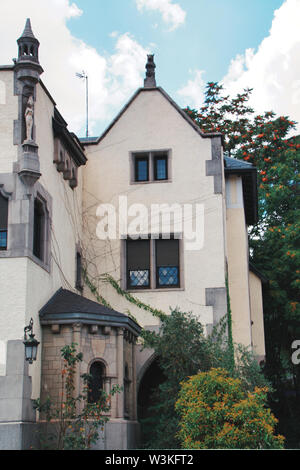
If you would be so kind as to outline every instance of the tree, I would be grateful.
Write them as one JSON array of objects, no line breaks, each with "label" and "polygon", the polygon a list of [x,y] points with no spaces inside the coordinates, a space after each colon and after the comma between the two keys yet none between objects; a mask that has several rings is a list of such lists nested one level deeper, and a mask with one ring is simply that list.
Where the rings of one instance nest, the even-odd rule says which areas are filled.
[{"label": "tree", "polygon": [[165,379],[153,393],[153,397],[150,417],[142,423],[142,428],[145,447],[155,449],[172,449],[180,447],[178,435],[179,416],[175,409],[175,404],[180,388],[180,383],[200,371],[207,371],[214,367],[222,367],[228,370],[232,377],[239,377],[244,390],[253,390],[255,386],[265,386],[269,384],[264,378],[256,361],[252,354],[240,345],[235,345],[235,363],[232,365],[232,358],[231,343],[226,335],[227,325],[227,317],[225,316],[219,325],[215,327],[211,335],[205,337],[202,326],[197,319],[190,313],[185,313],[175,310],[168,316],[161,319],[161,325],[159,333],[143,331],[144,347],[154,349]]},{"label": "tree", "polygon": [[[264,297],[265,330],[266,336],[266,371],[276,391],[274,395],[273,408],[279,418],[279,425],[284,433],[288,435],[287,443],[294,447],[300,444],[300,425],[290,427],[293,415],[300,417],[299,397],[300,391],[300,372],[291,362],[291,343],[300,337],[300,312],[299,293],[300,283],[299,272],[300,253],[299,249],[300,233],[299,227],[300,213],[299,173],[300,151],[300,137],[288,137],[296,123],[285,116],[276,117],[272,111],[256,115],[248,103],[252,90],[246,89],[234,98],[225,95],[222,85],[212,82],[207,84],[205,102],[200,111],[188,108],[184,109],[203,132],[221,132],[224,136],[224,149],[226,154],[253,164],[258,168],[259,223],[249,229],[249,242],[252,260],[269,281]],[[290,399],[287,395],[291,396],[291,388],[295,397]]]},{"label": "tree", "polygon": [[223,369],[212,369],[208,372],[200,372],[183,382],[176,405],[176,409],[180,416],[179,426],[180,430],[178,434],[182,447],[186,449],[282,449],[284,440],[282,436],[273,434],[277,420],[266,406],[268,388],[256,388],[251,392],[245,391],[240,380],[232,377]]},{"label": "tree", "polygon": [[40,439],[42,448],[57,450],[77,450],[90,449],[92,445],[97,442],[99,435],[99,430],[110,419],[103,415],[110,410],[110,397],[120,390],[118,386],[114,386],[109,396],[102,390],[100,398],[96,403],[89,403],[88,399],[89,383],[91,377],[87,374],[81,375],[84,385],[82,394],[74,397],[75,387],[74,383],[76,368],[77,364],[82,361],[82,353],[76,351],[76,343],[72,343],[71,345],[67,345],[61,349],[61,355],[64,360],[64,366],[61,372],[61,396],[59,402],[57,402],[48,397],[44,403],[41,403],[40,399],[34,400],[34,406],[42,415],[46,420],[47,426],[46,431],[40,434]]}]

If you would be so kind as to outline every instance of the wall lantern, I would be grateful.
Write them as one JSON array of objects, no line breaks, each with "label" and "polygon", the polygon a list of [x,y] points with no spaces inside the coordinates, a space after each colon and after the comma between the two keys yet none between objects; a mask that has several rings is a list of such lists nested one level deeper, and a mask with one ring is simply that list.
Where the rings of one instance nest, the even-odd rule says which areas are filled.
[{"label": "wall lantern", "polygon": [[[30,365],[31,364],[36,360],[37,354],[38,345],[41,344],[34,338],[33,329],[33,319],[31,318],[29,325],[24,328],[24,340],[23,342],[25,346],[25,355],[26,361],[28,361]],[[28,332],[30,332],[29,337],[27,335]]]}]

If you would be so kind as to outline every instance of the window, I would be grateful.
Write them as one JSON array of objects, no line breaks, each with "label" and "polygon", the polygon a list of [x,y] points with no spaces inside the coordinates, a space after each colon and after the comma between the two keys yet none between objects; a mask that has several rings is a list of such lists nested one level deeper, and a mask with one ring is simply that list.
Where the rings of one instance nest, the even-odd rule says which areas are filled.
[{"label": "window", "polygon": [[169,240],[161,239],[156,241],[156,286],[160,288],[171,287],[179,287],[179,240],[171,239]]},{"label": "window", "polygon": [[132,153],[132,169],[131,182],[136,183],[166,181],[170,181],[170,151],[152,151],[150,152],[140,152]]},{"label": "window", "polygon": [[150,288],[150,240],[132,240],[128,239],[127,242],[127,284],[128,288]]},{"label": "window", "polygon": [[142,239],[135,240],[129,239],[126,240],[126,265],[127,289],[152,289],[175,288],[180,288],[180,240],[171,237],[170,239],[150,239],[146,240]]},{"label": "window", "polygon": [[168,169],[167,165],[168,159],[166,155],[161,155],[163,156],[155,156],[154,159],[154,180],[167,180],[168,178]]},{"label": "window", "polygon": [[5,197],[0,194],[0,250],[6,250],[7,248],[7,236],[8,216],[8,199],[4,198]]},{"label": "window", "polygon": [[127,364],[125,364],[124,375],[124,383],[123,387],[124,391],[124,413],[125,417],[128,417],[129,416],[130,408],[130,386],[131,382],[129,378],[129,369]]},{"label": "window", "polygon": [[104,388],[105,368],[104,364],[99,361],[95,361],[97,362],[93,362],[90,368],[90,377],[89,384],[88,403],[94,403],[98,402],[101,397]]},{"label": "window", "polygon": [[82,261],[81,254],[78,250],[76,253],[76,280],[75,285],[76,289],[81,290],[83,289],[82,282]]},{"label": "window", "polygon": [[47,219],[45,205],[43,201],[38,198],[36,198],[34,202],[34,215],[33,238],[33,254],[42,261],[46,261],[46,229]]},{"label": "window", "polygon": [[139,182],[148,181],[149,179],[149,161],[148,157],[136,157],[135,160],[135,181]]}]

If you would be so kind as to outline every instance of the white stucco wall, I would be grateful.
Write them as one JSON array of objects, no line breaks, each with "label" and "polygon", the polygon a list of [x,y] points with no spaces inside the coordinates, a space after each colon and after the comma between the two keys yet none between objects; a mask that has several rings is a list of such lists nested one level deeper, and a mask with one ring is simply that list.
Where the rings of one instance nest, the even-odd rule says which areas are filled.
[{"label": "white stucco wall", "polygon": [[254,353],[260,360],[265,358],[265,344],[264,329],[263,308],[262,285],[261,279],[257,275],[250,271],[249,273],[250,293],[251,316],[252,324],[252,333],[253,349]]},{"label": "white stucco wall", "polygon": [[27,258],[10,258],[6,259],[2,258],[0,261],[0,345],[0,375],[5,375],[6,371],[6,344],[8,340],[22,339],[24,335],[24,330],[26,319],[26,282],[28,261]]},{"label": "white stucco wall", "polygon": [[[54,148],[52,125],[52,118],[54,111],[54,104],[44,90],[41,85],[37,85],[35,108],[36,141],[39,147],[40,168],[41,174],[39,182],[52,198],[51,231],[50,249],[51,253],[50,272],[29,258],[0,258],[0,374],[5,375],[5,358],[6,342],[11,339],[23,339],[24,329],[32,316],[34,323],[34,332],[38,341],[42,341],[42,336],[39,324],[39,311],[57,290],[62,287],[75,291],[76,249],[76,243],[81,239],[81,195],[82,181],[81,170],[78,171],[78,187],[73,190],[69,187],[69,182],[64,180],[62,174],[57,171],[56,166],[53,162]],[[30,375],[32,375],[33,393],[33,398],[39,397],[40,387],[40,369],[41,349],[40,345],[37,362],[30,366]],[[12,136],[9,144],[11,149],[13,147]],[[8,129],[11,123],[6,122],[6,126]]]},{"label": "white stucco wall", "polygon": [[0,173],[8,173],[12,172],[13,164],[17,159],[17,146],[13,146],[13,136],[14,122],[18,117],[18,97],[14,95],[14,72],[11,70],[6,70],[0,69],[0,140],[1,144],[0,161]]},{"label": "white stucco wall", "polygon": [[252,347],[249,282],[249,253],[247,231],[244,208],[243,197],[242,178],[238,176],[232,176],[226,179],[226,197],[227,211],[226,215],[227,227],[227,246],[228,276],[230,300],[232,313],[232,323],[233,337],[235,342],[245,344],[243,345]]},{"label": "white stucco wall", "polygon": [[[149,209],[152,203],[163,204],[184,203],[204,205],[204,244],[202,249],[195,251],[184,251],[183,257],[184,269],[184,288],[147,291],[138,291],[134,295],[148,304],[168,312],[170,307],[190,311],[198,315],[204,325],[212,322],[212,307],[205,305],[205,288],[225,286],[223,205],[222,196],[214,194],[214,178],[206,175],[206,160],[211,160],[211,140],[203,138],[194,130],[160,92],[153,90],[140,93],[99,144],[87,147],[88,162],[84,171],[84,200],[85,222],[84,242],[88,259],[96,265],[95,275],[109,273],[119,280],[121,275],[120,240],[100,241],[96,236],[96,224],[101,219],[96,217],[96,210],[100,203],[109,203],[117,207],[119,195],[128,197],[128,207],[135,203],[142,203]],[[171,149],[172,181],[146,184],[130,184],[130,152],[156,150]],[[114,308],[122,312],[130,311],[142,325],[151,325],[159,323],[152,315],[125,301],[107,284],[100,284],[100,292]],[[91,294],[86,290],[86,296]]]}]

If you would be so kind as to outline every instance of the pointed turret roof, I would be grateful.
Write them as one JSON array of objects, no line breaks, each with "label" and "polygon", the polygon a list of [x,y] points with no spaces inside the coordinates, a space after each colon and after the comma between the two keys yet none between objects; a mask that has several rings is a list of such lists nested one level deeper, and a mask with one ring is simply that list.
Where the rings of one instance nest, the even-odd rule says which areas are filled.
[{"label": "pointed turret roof", "polygon": [[24,30],[21,36],[21,38],[29,38],[36,39],[32,31],[30,18],[27,18]]}]

